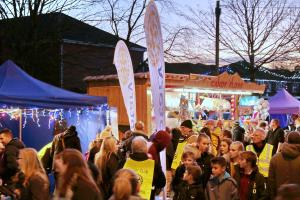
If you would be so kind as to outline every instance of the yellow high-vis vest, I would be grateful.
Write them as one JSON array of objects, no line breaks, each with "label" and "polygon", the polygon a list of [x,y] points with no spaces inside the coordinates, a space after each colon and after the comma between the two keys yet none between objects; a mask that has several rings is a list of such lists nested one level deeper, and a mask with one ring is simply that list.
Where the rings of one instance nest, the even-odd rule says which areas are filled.
[{"label": "yellow high-vis vest", "polygon": [[178,169],[176,168],[180,165],[181,161],[181,158],[184,151],[184,148],[187,143],[185,140],[184,142],[178,143],[175,154],[174,155],[173,161],[171,165],[171,169]]},{"label": "yellow high-vis vest", "polygon": [[[266,143],[263,150],[259,156],[257,161],[257,165],[260,173],[265,177],[267,178],[269,173],[269,169],[270,163],[272,156],[273,145]],[[254,149],[253,145],[248,145],[246,148],[247,151],[251,151],[255,153],[256,153],[255,149]]]},{"label": "yellow high-vis vest", "polygon": [[128,158],[123,168],[128,169],[130,169],[136,172],[138,176],[140,184],[141,184],[140,191],[139,193],[142,198],[149,200],[151,195],[152,188],[152,184],[154,172],[155,161],[150,159],[143,161],[136,161],[129,158]]}]

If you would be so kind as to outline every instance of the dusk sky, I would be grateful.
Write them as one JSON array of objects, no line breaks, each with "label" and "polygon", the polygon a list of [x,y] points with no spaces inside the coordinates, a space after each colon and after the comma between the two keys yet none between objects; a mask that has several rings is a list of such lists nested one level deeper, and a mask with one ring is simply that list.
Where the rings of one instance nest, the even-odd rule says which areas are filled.
[{"label": "dusk sky", "polygon": [[[174,27],[175,31],[177,27],[185,27],[190,24],[184,17],[180,17],[176,14],[176,10],[164,7],[163,8],[159,2],[157,2],[158,9],[159,9],[162,26],[166,28],[162,33],[164,38],[166,38],[168,34],[165,30],[170,30]],[[208,51],[213,52],[214,48],[211,49],[210,45],[212,45],[213,41],[208,40],[202,37],[203,38],[195,38],[191,41],[187,42],[182,40],[182,43],[186,44],[189,48],[193,50],[196,55],[201,55],[201,60],[195,62],[204,62],[208,64],[214,63],[214,57],[211,53],[207,54]],[[198,11],[204,11],[210,12],[210,8],[214,9],[217,0],[171,0],[171,2],[174,2],[174,8],[185,14],[190,15],[191,13],[189,7]],[[112,32],[111,28],[108,22],[101,22],[99,17],[94,18],[92,17],[88,19],[92,21],[87,20],[86,22],[96,26],[101,29],[110,32]],[[223,64],[234,62],[241,59],[235,55],[230,55],[224,51],[220,51],[220,62]],[[89,7],[85,10],[86,12],[82,16],[78,15],[78,11],[68,13],[77,18],[82,19],[87,15],[93,16]],[[294,3],[290,5],[295,6],[300,8],[300,0],[287,0]],[[104,9],[102,5],[98,5],[91,10],[102,13],[100,11]],[[121,37],[125,37],[127,33],[126,30],[127,26],[125,25],[121,31]],[[128,3],[132,0],[122,0],[122,5],[124,2],[124,7],[128,6]],[[139,40],[138,38],[137,42],[141,45],[145,46],[145,42],[144,39]],[[224,5],[224,1],[220,0],[221,10]],[[224,16],[224,8],[222,12]],[[135,42],[133,38],[131,42]],[[203,51],[204,47],[207,50]],[[137,37],[144,37],[139,35]],[[200,44],[200,49],[198,44],[202,43]],[[222,19],[222,13],[221,16]]]}]

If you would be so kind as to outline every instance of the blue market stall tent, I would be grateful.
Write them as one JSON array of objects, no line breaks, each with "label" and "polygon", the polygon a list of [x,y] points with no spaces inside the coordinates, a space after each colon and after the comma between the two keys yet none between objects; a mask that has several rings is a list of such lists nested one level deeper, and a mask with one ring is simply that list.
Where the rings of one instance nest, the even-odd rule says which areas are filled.
[{"label": "blue market stall tent", "polygon": [[[0,111],[1,122],[0,127],[7,127],[12,129],[14,133],[18,132],[26,145],[38,149],[50,141],[53,137],[52,132],[53,123],[55,118],[67,119],[68,123],[76,125],[82,144],[83,150],[86,150],[89,141],[94,138],[96,132],[104,128],[106,122],[107,98],[103,97],[89,96],[68,91],[48,84],[34,78],[29,75],[21,69],[13,62],[9,60],[0,66],[0,104],[2,107]],[[17,115],[19,120],[11,120]],[[32,124],[36,125],[34,129],[30,128]]]}]

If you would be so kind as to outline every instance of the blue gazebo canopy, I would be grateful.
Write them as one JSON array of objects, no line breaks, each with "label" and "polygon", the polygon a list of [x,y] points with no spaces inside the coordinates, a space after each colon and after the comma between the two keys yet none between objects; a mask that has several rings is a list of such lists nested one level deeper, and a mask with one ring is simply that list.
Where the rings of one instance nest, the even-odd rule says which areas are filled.
[{"label": "blue gazebo canopy", "polygon": [[86,106],[95,106],[107,103],[107,97],[91,96],[71,92],[51,85],[43,82],[32,77],[21,69],[12,61],[9,60],[0,66],[0,104],[10,106],[14,106],[22,108],[34,107],[41,108],[59,108],[63,109]]}]

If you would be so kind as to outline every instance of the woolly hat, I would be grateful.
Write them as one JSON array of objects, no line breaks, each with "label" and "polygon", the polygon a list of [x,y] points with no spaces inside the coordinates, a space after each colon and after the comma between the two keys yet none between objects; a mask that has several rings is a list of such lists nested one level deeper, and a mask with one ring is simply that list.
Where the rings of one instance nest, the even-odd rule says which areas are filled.
[{"label": "woolly hat", "polygon": [[158,144],[163,148],[164,148],[170,144],[171,140],[171,136],[168,132],[161,130],[156,133],[155,134],[153,140],[153,142]]},{"label": "woolly hat", "polygon": [[287,141],[289,144],[300,144],[300,133],[295,131],[293,132],[291,132],[288,134]]},{"label": "woolly hat", "polygon": [[186,127],[192,129],[193,127],[192,121],[190,120],[186,120],[182,122],[180,126]]}]

